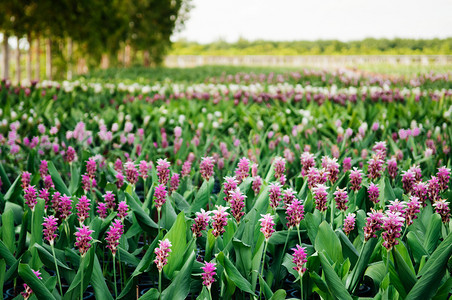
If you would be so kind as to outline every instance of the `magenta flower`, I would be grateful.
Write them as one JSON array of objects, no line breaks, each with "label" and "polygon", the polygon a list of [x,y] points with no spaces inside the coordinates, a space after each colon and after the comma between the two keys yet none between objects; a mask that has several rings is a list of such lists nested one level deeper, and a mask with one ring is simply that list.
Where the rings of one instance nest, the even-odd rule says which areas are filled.
[{"label": "magenta flower", "polygon": [[81,228],[77,228],[77,232],[75,233],[76,239],[75,246],[79,248],[79,251],[82,257],[85,255],[91,246],[90,241],[91,243],[92,239],[91,235],[93,232],[93,230],[90,230],[88,226],[82,225],[81,224]]},{"label": "magenta flower", "polygon": [[309,169],[315,166],[315,164],[314,155],[308,152],[304,152],[301,154],[300,161],[302,166],[301,173],[302,176],[306,176],[308,173]]},{"label": "magenta flower", "polygon": [[262,178],[259,176],[257,176],[253,178],[252,188],[255,194],[255,195],[259,194],[262,184]]},{"label": "magenta flower", "polygon": [[48,174],[48,162],[45,160],[41,160],[39,170],[40,175],[42,179]]},{"label": "magenta flower", "polygon": [[362,177],[363,175],[361,170],[354,167],[353,170],[350,171],[350,175],[349,175],[351,187],[349,188],[355,192],[355,193],[361,189]]},{"label": "magenta flower", "polygon": [[392,201],[391,200],[389,201],[390,203],[391,204],[387,205],[389,211],[393,213],[399,212],[401,215],[402,216],[404,215],[405,211],[406,204],[404,201],[400,201],[397,199],[396,199]]},{"label": "magenta flower", "polygon": [[239,162],[235,171],[235,176],[239,183],[240,183],[246,178],[249,176],[250,166],[250,161],[248,158],[244,157],[242,157],[239,161]]},{"label": "magenta flower", "polygon": [[106,191],[106,193],[103,197],[105,202],[108,209],[114,210],[114,209],[116,205],[115,199],[115,195],[110,191]]},{"label": "magenta flower", "polygon": [[422,171],[419,165],[414,165],[407,170],[410,171],[414,174],[415,178],[415,181],[419,181],[422,180]]},{"label": "magenta flower", "polygon": [[202,275],[203,283],[207,288],[209,291],[211,288],[211,286],[214,281],[215,281],[214,277],[216,274],[215,269],[216,271],[216,264],[214,263],[205,262],[205,265],[200,268],[204,271]]},{"label": "magenta flower", "polygon": [[119,158],[118,157],[114,164],[114,170],[119,173],[122,173],[123,169],[123,165],[121,159]]},{"label": "magenta flower", "polygon": [[414,184],[413,183],[412,191],[411,195],[418,197],[418,199],[422,204],[425,208],[426,204],[425,201],[427,200],[428,196],[428,187],[427,183],[421,181]]},{"label": "magenta flower", "polygon": [[368,190],[369,200],[375,204],[379,202],[379,191],[378,186],[372,183],[370,183]]},{"label": "magenta flower", "polygon": [[372,149],[374,152],[379,153],[380,153],[381,158],[384,159],[386,157],[387,151],[387,146],[385,141],[378,141],[380,142],[376,142]]},{"label": "magenta flower", "polygon": [[351,157],[345,157],[343,161],[342,167],[343,165],[343,171],[344,173],[351,169]]},{"label": "magenta flower", "polygon": [[152,165],[145,160],[141,160],[139,166],[139,172],[141,177],[145,180],[148,178],[148,173],[150,170],[152,166]]},{"label": "magenta flower", "polygon": [[161,209],[162,205],[166,202],[166,198],[167,194],[166,185],[160,184],[159,185],[155,187],[154,195],[156,208],[159,210]]},{"label": "magenta flower", "polygon": [[116,176],[116,185],[119,190],[124,184],[124,176],[121,172],[117,172],[119,173],[116,173],[115,178]]},{"label": "magenta flower", "polygon": [[114,256],[117,252],[117,248],[119,244],[119,240],[121,237],[123,233],[123,225],[120,220],[116,219],[115,219],[107,232],[107,236],[105,239],[107,242],[107,246],[111,251]]},{"label": "magenta flower", "polygon": [[[29,299],[31,296],[33,292],[31,288],[26,284],[24,282],[23,286],[25,290],[22,292],[21,293],[21,294],[25,300]],[[33,273],[38,277],[38,279],[42,280],[41,273],[32,269]]]},{"label": "magenta flower", "polygon": [[211,157],[202,157],[202,160],[200,164],[200,173],[204,180],[209,181],[210,177],[212,177],[214,173],[214,169],[213,171],[214,165],[214,159]]},{"label": "magenta flower", "polygon": [[398,212],[392,213],[394,212],[387,212],[385,217],[384,215],[382,219],[383,221],[382,230],[383,228],[382,237],[384,241],[383,245],[389,252],[394,246],[398,244],[398,239],[401,235],[401,229],[405,220],[401,215],[402,214]]},{"label": "magenta flower", "polygon": [[120,201],[118,207],[118,212],[117,216],[122,220],[128,215],[128,208],[129,208],[125,201]]},{"label": "magenta flower", "polygon": [[92,182],[96,179],[91,179],[87,174],[83,174],[82,177],[82,187],[85,192],[87,192],[91,191],[92,185],[93,187]]},{"label": "magenta flower", "polygon": [[449,183],[451,170],[444,166],[439,168],[438,169],[437,176],[440,185],[440,189],[443,191],[447,189]]},{"label": "magenta flower", "polygon": [[99,202],[97,208],[97,212],[99,216],[101,219],[105,219],[107,216],[107,207],[105,203],[101,202]]},{"label": "magenta flower", "polygon": [[330,182],[334,184],[337,181],[339,172],[339,165],[336,158],[331,158],[327,156],[326,156],[322,158],[322,167],[325,169],[328,174],[328,178],[330,181]]},{"label": "magenta flower", "polygon": [[244,214],[243,209],[245,205],[244,201],[246,197],[240,190],[241,189],[237,188],[233,191],[230,191],[230,198],[231,212],[233,216],[239,224],[241,218]]},{"label": "magenta flower", "polygon": [[66,149],[65,157],[65,161],[69,163],[73,162],[76,158],[76,153],[73,147],[69,146],[67,150]]},{"label": "magenta flower", "polygon": [[282,195],[284,206],[284,208],[286,208],[296,199],[295,192],[293,189],[289,188],[283,191]]},{"label": "magenta flower", "polygon": [[171,252],[170,248],[172,245],[168,238],[164,240],[160,240],[159,243],[159,247],[155,248],[156,260],[155,258],[154,262],[156,265],[159,272],[162,272],[163,267],[168,263],[167,257],[169,256],[169,252]]},{"label": "magenta flower", "polygon": [[79,201],[76,206],[78,212],[77,214],[79,222],[81,225],[87,217],[88,219],[89,214],[90,204],[90,199],[89,199],[85,196],[81,196],[79,199]]},{"label": "magenta flower", "polygon": [[86,171],[90,179],[91,179],[95,178],[95,174],[97,169],[97,164],[95,160],[93,158],[89,158],[87,162],[86,163]]},{"label": "magenta flower", "polygon": [[212,219],[213,220],[212,225],[213,230],[212,233],[215,237],[217,237],[225,232],[224,228],[227,224],[227,216],[230,214],[225,211],[230,208],[219,205],[215,205],[217,209],[212,211],[213,214]]},{"label": "magenta flower", "polygon": [[383,216],[384,216],[381,211],[382,210],[377,211],[372,208],[371,207],[371,212],[367,213],[368,217],[369,216],[366,220],[366,224],[364,228],[364,233],[365,241],[367,241],[371,238],[373,238],[377,237],[375,233],[379,230],[381,229],[381,225],[383,224]]},{"label": "magenta flower", "polygon": [[52,196],[52,200],[51,201],[53,210],[56,212],[57,211],[59,211],[61,194],[60,193],[56,191]]},{"label": "magenta flower", "polygon": [[170,189],[169,187],[170,193],[171,193],[177,190],[180,184],[180,175],[177,173],[173,173],[170,180]]},{"label": "magenta flower", "polygon": [[134,162],[130,161],[127,161],[125,164],[125,169],[126,179],[131,185],[135,185],[136,181],[137,183],[138,177],[139,175],[135,165]]},{"label": "magenta flower", "polygon": [[307,257],[306,248],[301,246],[297,244],[296,248],[292,248],[293,252],[293,262],[296,266],[294,268],[298,273],[301,278],[306,271],[305,263],[306,264],[307,262]]},{"label": "magenta flower", "polygon": [[353,213],[350,213],[345,217],[344,222],[343,230],[346,235],[349,235],[352,230],[353,232],[353,230],[355,226],[355,216],[357,216]]},{"label": "magenta flower", "polygon": [[286,168],[286,161],[284,158],[280,157],[276,157],[274,161],[274,174],[275,178],[279,180],[284,175]]},{"label": "magenta flower", "polygon": [[27,204],[32,211],[33,211],[35,206],[37,203],[37,192],[35,188],[35,186],[28,185],[24,190],[25,194],[24,196],[26,204]]},{"label": "magenta flower", "polygon": [[196,216],[194,220],[194,224],[192,226],[192,231],[194,236],[198,236],[198,237],[202,236],[201,231],[206,230],[206,229],[211,218],[210,217],[210,211],[207,211],[207,212],[203,209],[201,209],[201,212],[196,212]]},{"label": "magenta flower", "polygon": [[45,175],[43,181],[44,179],[44,183],[45,189],[55,188],[54,187],[54,185],[52,180],[51,175]]},{"label": "magenta flower", "polygon": [[432,202],[436,202],[439,198],[440,188],[440,183],[438,177],[434,176],[433,175],[429,181],[428,179],[428,191],[429,197]]},{"label": "magenta flower", "polygon": [[436,213],[437,213],[441,216],[442,220],[443,223],[446,224],[449,222],[450,217],[450,213],[449,202],[446,201],[446,199],[439,199],[441,200],[437,200],[433,205],[435,208]]},{"label": "magenta flower", "polygon": [[384,161],[381,157],[380,155],[373,155],[371,159],[368,162],[368,176],[371,180],[375,180],[379,178],[384,170]]},{"label": "magenta flower", "polygon": [[224,177],[225,182],[223,184],[223,191],[225,195],[224,200],[224,201],[229,202],[231,196],[230,192],[236,190],[238,186],[238,181],[234,178],[236,177]]},{"label": "magenta flower", "polygon": [[318,169],[314,167],[311,167],[307,172],[307,176],[308,188],[311,189],[320,183],[320,177],[321,175]]},{"label": "magenta flower", "polygon": [[327,194],[328,196],[327,189],[329,188],[322,184],[317,184],[312,190],[314,197],[316,205],[316,209],[320,211],[321,212],[323,212],[327,210]]},{"label": "magenta flower", "polygon": [[275,226],[275,224],[273,220],[273,217],[269,214],[261,214],[262,218],[258,220],[261,222],[261,227],[260,231],[263,233],[266,240],[268,242],[269,239],[274,231],[275,231],[273,227]]},{"label": "magenta flower", "polygon": [[288,222],[287,223],[287,227],[289,228],[298,227],[301,221],[304,217],[304,207],[300,202],[298,199],[294,199],[287,207],[286,214],[287,214],[286,218]]},{"label": "magenta flower", "polygon": [[341,211],[346,211],[348,207],[346,205],[348,201],[348,196],[346,190],[346,188],[340,189],[337,187],[335,192],[333,194],[335,197],[336,207]]},{"label": "magenta flower", "polygon": [[269,186],[269,195],[270,205],[274,210],[278,206],[281,199],[282,192],[281,189],[281,185],[278,183],[271,183]]},{"label": "magenta flower", "polygon": [[420,212],[421,202],[417,201],[419,200],[419,198],[415,196],[411,196],[410,199],[410,201],[406,204],[407,208],[405,210],[405,215],[407,227],[413,223],[413,220],[417,218],[417,214]]},{"label": "magenta flower", "polygon": [[164,159],[158,159],[157,162],[156,171],[157,169],[158,182],[161,184],[166,185],[168,182],[170,173],[169,166],[170,168],[170,163],[168,162],[166,158]]},{"label": "magenta flower", "polygon": [[185,177],[189,176],[189,175],[191,171],[191,165],[192,165],[191,161],[187,160],[188,161],[185,161],[182,167],[181,174],[182,177]]},{"label": "magenta flower", "polygon": [[395,157],[393,157],[387,161],[388,169],[389,176],[394,180],[397,175],[398,170],[397,161]]},{"label": "magenta flower", "polygon": [[412,171],[408,170],[409,171],[403,171],[402,174],[402,178],[403,188],[407,194],[410,193],[415,182],[416,182],[415,175]]},{"label": "magenta flower", "polygon": [[57,229],[57,221],[58,219],[51,215],[52,216],[46,217],[44,217],[44,221],[42,224],[44,228],[43,229],[44,238],[51,244],[53,244],[54,241],[57,237],[56,231]]},{"label": "magenta flower", "polygon": [[48,190],[44,188],[40,190],[39,195],[38,197],[44,200],[46,204],[45,205],[45,209],[49,208],[48,207],[48,203],[50,198],[50,194]]},{"label": "magenta flower", "polygon": [[23,189],[25,190],[29,185],[31,180],[31,173],[30,173],[26,171],[24,171],[21,176],[21,181],[22,185],[21,183]]}]

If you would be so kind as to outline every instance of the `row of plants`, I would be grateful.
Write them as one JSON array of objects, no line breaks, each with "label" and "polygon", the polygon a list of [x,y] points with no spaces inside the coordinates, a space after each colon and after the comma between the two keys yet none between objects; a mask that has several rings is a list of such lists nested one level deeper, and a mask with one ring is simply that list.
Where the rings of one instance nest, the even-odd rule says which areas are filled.
[{"label": "row of plants", "polygon": [[281,299],[292,298],[315,299],[354,299],[363,298],[390,299],[447,299],[452,290],[451,267],[452,241],[450,215],[451,184],[450,175],[450,149],[452,133],[450,126],[451,98],[444,94],[434,100],[427,94],[418,100],[413,96],[402,101],[386,102],[382,100],[351,102],[342,105],[327,99],[320,105],[308,101],[288,102],[271,99],[266,104],[225,101],[191,101],[184,95],[175,100],[131,101],[129,92],[96,93],[91,90],[75,89],[69,93],[38,86],[30,88],[29,94],[3,84],[1,89],[0,160],[0,287],[3,298],[72,299],[94,297],[98,299]]}]

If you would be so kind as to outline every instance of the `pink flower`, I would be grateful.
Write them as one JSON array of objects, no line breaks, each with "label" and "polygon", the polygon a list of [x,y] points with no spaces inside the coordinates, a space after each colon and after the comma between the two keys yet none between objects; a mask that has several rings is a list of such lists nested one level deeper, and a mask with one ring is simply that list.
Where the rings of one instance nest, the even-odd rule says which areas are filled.
[{"label": "pink flower", "polygon": [[117,158],[117,159],[114,164],[114,170],[119,173],[121,173],[123,169],[123,165],[122,162],[120,158]]},{"label": "pink flower", "polygon": [[114,209],[116,205],[115,199],[115,195],[110,191],[106,191],[106,193],[103,197],[105,202],[106,202],[106,207],[109,209],[114,210]]},{"label": "pink flower", "polygon": [[97,212],[99,216],[101,219],[105,219],[107,216],[107,207],[105,203],[101,202],[99,202],[97,208]]},{"label": "pink flower", "polygon": [[89,158],[87,162],[86,163],[86,171],[90,179],[91,179],[95,178],[95,174],[97,169],[97,164],[95,160],[93,158]]},{"label": "pink flower", "polygon": [[48,173],[48,162],[45,160],[41,160],[40,166],[39,168],[39,172],[41,176],[41,178],[44,178]]},{"label": "pink flower", "polygon": [[82,196],[79,198],[79,202],[77,203],[76,207],[78,211],[77,215],[79,221],[81,225],[87,217],[88,219],[89,214],[90,204],[90,198],[89,200],[86,196]]},{"label": "pink flower", "polygon": [[68,216],[72,214],[71,209],[72,211],[72,200],[69,196],[65,195],[64,195],[59,198],[59,211],[63,220],[67,219]]},{"label": "pink flower", "polygon": [[48,205],[47,205],[49,201],[50,197],[50,193],[49,193],[48,189],[41,189],[39,193],[39,198],[43,199],[45,202],[46,203],[45,208],[46,210],[48,207]]},{"label": "pink flower", "polygon": [[147,179],[149,170],[151,169],[151,164],[146,161],[147,160],[141,160],[139,166],[139,172],[141,177],[145,180]]},{"label": "pink flower", "polygon": [[335,196],[336,208],[342,211],[346,211],[348,207],[346,205],[348,200],[348,196],[346,190],[346,188],[341,189],[340,190],[338,186],[333,194]]},{"label": "pink flower", "polygon": [[281,186],[279,183],[271,183],[269,186],[269,193],[270,205],[274,210],[278,206],[281,199],[281,193],[282,195]]},{"label": "pink flower", "polygon": [[393,200],[395,201],[389,201],[390,203],[391,204],[387,205],[389,211],[393,213],[400,212],[401,216],[403,216],[405,212],[406,203],[404,201],[400,201],[397,199]]},{"label": "pink flower", "polygon": [[22,174],[21,179],[22,187],[24,190],[29,186],[31,178],[31,173],[27,172],[28,171],[24,171]]},{"label": "pink flower", "polygon": [[415,180],[415,175],[412,171],[408,170],[409,171],[403,171],[402,174],[402,178],[403,188],[407,194],[411,192],[414,182],[415,184],[416,178]]},{"label": "pink flower", "polygon": [[128,214],[128,208],[129,208],[125,201],[120,201],[118,207],[118,212],[117,216],[121,218],[122,221]]},{"label": "pink flower", "polygon": [[447,189],[449,183],[451,170],[444,166],[439,168],[438,167],[437,177],[440,185],[440,189],[443,191]]},{"label": "pink flower", "polygon": [[258,220],[261,222],[261,227],[260,231],[263,233],[266,240],[267,241],[268,241],[274,231],[275,231],[273,227],[275,226],[275,224],[273,220],[273,217],[269,214],[261,214],[262,218]]},{"label": "pink flower", "polygon": [[76,153],[74,149],[70,145],[66,151],[65,157],[65,161],[69,163],[73,162],[76,158]]},{"label": "pink flower", "polygon": [[382,154],[380,156],[381,159],[384,159],[386,157],[387,151],[387,146],[385,141],[379,141],[381,142],[376,142],[372,149],[372,150],[378,154],[378,153]]},{"label": "pink flower", "polygon": [[131,185],[135,185],[136,181],[137,182],[139,174],[134,163],[135,162],[129,161],[125,163],[125,172],[127,180]]},{"label": "pink flower", "polygon": [[375,233],[379,230],[381,229],[381,225],[383,224],[383,215],[381,211],[377,211],[372,208],[371,207],[371,212],[367,213],[368,217],[369,216],[366,220],[366,224],[364,228],[364,233],[365,241],[367,241],[371,238],[373,238],[377,237]]},{"label": "pink flower", "polygon": [[181,173],[182,177],[186,177],[189,176],[189,175],[191,171],[191,165],[192,165],[191,161],[187,160],[188,161],[185,161],[182,167],[182,169]]},{"label": "pink flower", "polygon": [[259,176],[255,176],[253,179],[252,188],[255,194],[255,195],[259,194],[262,184],[262,178]]},{"label": "pink flower", "polygon": [[298,227],[301,221],[304,217],[304,207],[300,202],[298,199],[294,199],[287,207],[286,214],[287,214],[286,219],[288,220],[287,224],[287,228]]},{"label": "pink flower", "polygon": [[170,165],[166,158],[164,159],[158,159],[157,162],[157,166],[156,168],[157,172],[158,180],[160,184],[166,185],[169,179],[170,171],[169,169]]},{"label": "pink flower", "polygon": [[227,224],[227,216],[230,214],[225,211],[230,208],[219,205],[215,205],[217,209],[212,211],[213,214],[212,219],[213,220],[212,225],[213,230],[212,233],[215,237],[217,237],[225,232],[224,228]]},{"label": "pink flower", "polygon": [[54,185],[52,180],[51,175],[45,175],[44,178],[44,185],[46,189],[54,188]]},{"label": "pink flower", "polygon": [[326,156],[322,158],[322,167],[325,169],[328,174],[328,178],[330,181],[330,182],[334,184],[337,181],[339,172],[339,165],[336,158],[331,158],[327,156]]},{"label": "pink flower", "polygon": [[179,186],[180,182],[180,175],[177,173],[173,173],[170,180],[170,193],[171,193],[177,190]]},{"label": "pink flower", "polygon": [[239,224],[241,218],[244,214],[243,209],[245,205],[244,201],[246,197],[240,190],[241,189],[237,188],[233,191],[230,191],[230,199],[231,211],[233,216]]},{"label": "pink flower", "polygon": [[116,176],[116,185],[119,190],[124,184],[124,176],[121,172],[117,172],[119,173],[116,173],[115,178]]},{"label": "pink flower", "polygon": [[239,183],[240,183],[246,178],[249,176],[250,166],[250,161],[248,158],[244,157],[242,157],[239,161],[239,162],[235,171],[235,176]]},{"label": "pink flower", "polygon": [[351,157],[345,157],[343,161],[343,171],[344,173],[351,169]]},{"label": "pink flower", "polygon": [[422,171],[420,167],[418,166],[420,165],[414,165],[407,170],[410,171],[415,175],[415,181],[419,181],[422,180]]},{"label": "pink flower", "polygon": [[107,237],[104,239],[106,240],[108,245],[107,246],[111,251],[113,255],[115,255],[119,244],[119,240],[121,237],[123,233],[123,225],[120,220],[116,219],[115,219],[107,232]]},{"label": "pink flower", "polygon": [[44,238],[51,244],[53,244],[54,241],[57,237],[56,231],[57,229],[57,221],[58,219],[51,215],[52,216],[46,217],[44,217],[44,221],[42,224],[44,228],[43,229]]},{"label": "pink flower", "polygon": [[394,246],[398,244],[398,239],[401,235],[401,229],[405,220],[401,215],[402,214],[398,212],[392,213],[394,212],[387,212],[386,215],[382,218],[383,222],[382,228],[383,230],[382,235],[383,241],[384,239],[383,245],[389,252]]},{"label": "pink flower", "polygon": [[91,246],[90,242],[91,242],[92,238],[91,235],[94,231],[89,229],[89,227],[81,224],[81,228],[77,228],[77,232],[75,233],[76,239],[75,246],[79,248],[79,251],[82,257],[84,256]]},{"label": "pink flower", "polygon": [[447,199],[439,199],[441,200],[437,200],[433,205],[434,208],[435,206],[435,211],[441,216],[442,220],[442,222],[446,224],[449,222],[450,216],[450,212],[449,203],[445,200]]},{"label": "pink flower", "polygon": [[314,155],[308,152],[303,152],[300,158],[301,163],[302,167],[301,174],[302,176],[306,176],[308,174],[308,170],[312,167],[316,166],[315,165]]},{"label": "pink flower", "polygon": [[371,180],[375,180],[379,178],[384,170],[384,161],[381,157],[381,156],[377,154],[378,155],[373,155],[371,159],[369,160],[368,161],[368,176]]},{"label": "pink flower", "polygon": [[155,248],[156,260],[155,258],[154,262],[156,265],[159,272],[162,272],[163,267],[168,263],[167,257],[169,256],[169,252],[171,252],[170,248],[172,245],[168,238],[164,240],[160,240],[159,243],[159,247]]},{"label": "pink flower", "polygon": [[229,193],[236,190],[238,186],[238,182],[235,177],[224,177],[225,182],[223,184],[223,191],[225,195],[224,200],[228,203],[231,198],[231,194]]},{"label": "pink flower", "polygon": [[413,183],[412,191],[411,195],[418,197],[418,199],[422,204],[425,208],[426,204],[425,201],[427,200],[428,196],[428,187],[427,183],[420,181],[414,184]]},{"label": "pink flower", "polygon": [[420,212],[420,208],[421,204],[418,200],[419,200],[419,198],[415,196],[411,196],[410,199],[410,200],[407,204],[406,203],[407,207],[405,210],[405,215],[407,227],[413,223],[413,220],[417,218],[417,214]]},{"label": "pink flower", "polygon": [[377,203],[379,202],[379,191],[378,186],[372,183],[370,183],[368,190],[369,200],[376,204]]},{"label": "pink flower", "polygon": [[284,208],[287,208],[296,198],[295,193],[296,192],[292,190],[294,189],[289,188],[285,190],[284,190],[282,195],[283,197]]},{"label": "pink flower", "polygon": [[346,235],[349,235],[352,230],[353,232],[353,230],[355,226],[355,216],[357,216],[353,213],[349,213],[344,220],[344,225],[343,229]]},{"label": "pink flower", "polygon": [[216,271],[216,264],[214,263],[205,262],[205,265],[202,267],[200,268],[205,272],[202,274],[203,284],[207,287],[210,291],[212,283],[215,281],[214,277],[216,274],[215,269]]},{"label": "pink flower", "polygon": [[296,270],[300,276],[301,278],[306,271],[305,263],[306,265],[307,261],[307,257],[306,248],[301,246],[297,244],[296,248],[292,248],[293,252],[293,263],[297,266],[293,269]]},{"label": "pink flower", "polygon": [[428,191],[429,197],[431,201],[435,202],[439,199],[440,185],[439,180],[436,176],[432,176],[430,180],[428,180]]},{"label": "pink flower", "polygon": [[155,204],[158,210],[160,210],[162,206],[166,201],[167,192],[166,187],[165,185],[161,184],[159,184],[159,185],[155,187],[154,196],[155,200]]},{"label": "pink flower", "polygon": [[196,212],[196,216],[194,220],[194,224],[192,226],[192,231],[194,235],[199,237],[202,235],[200,231],[206,230],[206,229],[211,218],[209,216],[211,212],[209,211],[206,212],[204,209],[201,209],[201,212]]},{"label": "pink flower", "polygon": [[213,167],[214,169],[214,159],[211,157],[202,157],[202,160],[200,164],[200,172],[203,179],[207,181],[213,176],[214,172]]},{"label": "pink flower", "polygon": [[389,176],[394,180],[397,175],[398,168],[397,164],[397,161],[395,157],[392,157],[391,159],[387,161],[388,166],[388,170]]},{"label": "pink flower", "polygon": [[24,190],[25,194],[24,196],[26,204],[27,204],[32,211],[33,211],[35,206],[37,203],[37,192],[35,188],[35,186],[28,185]]},{"label": "pink flower", "polygon": [[349,176],[350,180],[351,187],[350,188],[355,192],[356,192],[361,189],[362,178],[362,174],[363,175],[361,170],[354,167]]},{"label": "pink flower", "polygon": [[274,175],[276,179],[280,179],[284,175],[286,168],[286,161],[284,158],[280,157],[276,157],[274,161],[274,169],[275,173]]},{"label": "pink flower", "polygon": [[251,175],[252,177],[256,177],[257,176],[258,168],[258,164],[254,163],[253,164],[251,168]]},{"label": "pink flower", "polygon": [[316,205],[316,209],[320,211],[321,212],[323,212],[327,210],[327,196],[328,194],[326,190],[329,188],[322,184],[317,184],[312,190],[314,197]]},{"label": "pink flower", "polygon": [[[31,288],[26,284],[24,283],[23,285],[25,289],[21,294],[25,300],[29,299],[31,296],[33,292]],[[41,273],[32,269],[33,273],[38,277],[38,279],[42,280]]]}]

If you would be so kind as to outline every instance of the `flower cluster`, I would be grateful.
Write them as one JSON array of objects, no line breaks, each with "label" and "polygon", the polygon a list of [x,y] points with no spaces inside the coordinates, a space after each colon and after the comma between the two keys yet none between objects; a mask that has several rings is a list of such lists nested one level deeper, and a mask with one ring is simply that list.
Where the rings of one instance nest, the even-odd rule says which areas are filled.
[{"label": "flower cluster", "polygon": [[379,202],[379,191],[378,186],[372,183],[370,183],[368,190],[369,200],[375,204]]},{"label": "flower cluster", "polygon": [[279,204],[282,193],[281,189],[281,185],[278,183],[271,183],[269,186],[269,195],[270,205],[273,209],[277,209],[276,208]]},{"label": "flower cluster", "polygon": [[328,196],[327,189],[329,188],[322,184],[319,184],[313,188],[312,191],[313,192],[316,206],[316,209],[320,211],[321,212],[323,212],[327,210],[327,194]]},{"label": "flower cluster", "polygon": [[167,263],[168,262],[167,257],[169,256],[169,252],[171,252],[170,248],[172,245],[168,238],[164,240],[160,240],[159,243],[159,247],[155,247],[156,260],[155,258],[154,262],[156,265],[159,272],[162,272],[163,268]]},{"label": "flower cluster", "polygon": [[353,170],[350,171],[350,175],[349,175],[351,187],[349,188],[355,192],[356,192],[361,189],[362,177],[363,175],[361,170],[354,167]]},{"label": "flower cluster", "polygon": [[219,205],[216,205],[217,210],[212,210],[213,215],[212,217],[213,223],[212,221],[212,226],[213,230],[212,233],[216,238],[225,232],[225,228],[224,228],[227,224],[227,216],[230,214],[225,211],[230,208]]},{"label": "flower cluster", "polygon": [[107,246],[111,251],[113,255],[115,255],[119,244],[119,241],[123,233],[123,225],[121,221],[117,219],[115,219],[110,226],[108,231],[107,232],[107,236],[105,239],[107,242]]},{"label": "flower cluster", "polygon": [[43,227],[43,234],[45,239],[51,244],[53,244],[55,239],[57,238],[56,229],[57,231],[57,223],[58,219],[51,215],[52,216],[46,217],[44,217],[44,222],[42,223]]},{"label": "flower cluster", "polygon": [[385,216],[382,217],[383,222],[382,227],[383,230],[382,235],[383,241],[383,245],[389,252],[395,245],[399,244],[397,238],[401,237],[401,229],[405,220],[401,215],[401,213],[397,212],[393,213],[393,212],[388,211]]},{"label": "flower cluster", "polygon": [[293,252],[293,262],[296,266],[295,265],[294,270],[296,270],[300,276],[301,278],[306,271],[305,263],[306,265],[307,261],[307,257],[306,248],[301,246],[297,244],[296,248],[292,248]]},{"label": "flower cluster", "polygon": [[287,208],[286,213],[287,214],[286,218],[288,222],[287,223],[287,227],[289,228],[298,227],[301,221],[304,217],[304,207],[300,202],[298,199],[294,199]]},{"label": "flower cluster", "polygon": [[366,224],[364,228],[364,233],[365,241],[367,241],[371,238],[374,238],[378,236],[376,236],[376,232],[380,230],[383,223],[383,218],[384,216],[381,210],[377,211],[372,208],[371,207],[371,212],[367,213],[368,217],[366,220]]},{"label": "flower cluster", "polygon": [[200,237],[202,235],[201,232],[206,229],[211,218],[210,215],[211,212],[209,211],[206,212],[204,209],[201,209],[201,212],[196,212],[196,216],[194,219],[194,223],[191,228],[194,236]]},{"label": "flower cluster", "polygon": [[244,214],[243,209],[245,205],[244,201],[245,201],[246,196],[241,192],[239,188],[237,188],[233,191],[230,191],[230,200],[231,212],[233,216],[239,224],[241,218]]},{"label": "flower cluster", "polygon": [[80,251],[81,256],[84,256],[87,252],[91,246],[91,243],[92,239],[91,235],[94,231],[89,229],[89,227],[81,224],[81,228],[77,228],[77,232],[75,233],[76,239],[75,246],[79,248],[79,253]]},{"label": "flower cluster", "polygon": [[204,284],[210,291],[212,283],[215,281],[214,277],[216,274],[215,269],[216,271],[216,264],[214,263],[205,262],[204,266],[200,268],[204,271],[202,275],[203,282],[203,286]]},{"label": "flower cluster", "polygon": [[275,224],[273,220],[273,217],[269,214],[261,214],[262,218],[258,220],[261,222],[261,227],[260,231],[264,234],[265,239],[268,241],[271,236],[275,230],[274,229]]},{"label": "flower cluster", "polygon": [[441,216],[442,220],[443,223],[446,224],[449,222],[450,216],[450,212],[449,203],[445,200],[447,199],[441,199],[437,201],[432,205],[435,207],[436,214],[437,213]]},{"label": "flower cluster", "polygon": [[85,196],[83,196],[78,199],[79,200],[76,206],[77,210],[78,210],[77,214],[78,218],[80,224],[84,223],[85,219],[87,219],[89,215],[90,203],[90,199],[89,199]]},{"label": "flower cluster", "polygon": [[340,210],[340,211],[344,211],[347,210],[348,207],[346,205],[348,200],[348,196],[346,190],[346,188],[340,189],[337,187],[335,192],[332,194],[335,196],[336,208]]},{"label": "flower cluster", "polygon": [[250,166],[250,161],[248,158],[244,157],[240,159],[236,169],[235,172],[235,176],[238,182],[240,183],[246,178],[249,176]]},{"label": "flower cluster", "polygon": [[157,162],[156,171],[157,169],[158,182],[161,184],[166,185],[169,179],[170,172],[169,167],[170,167],[170,163],[166,160],[168,159],[158,159]]},{"label": "flower cluster", "polygon": [[343,230],[346,235],[349,235],[352,230],[353,232],[353,230],[355,226],[355,219],[356,215],[354,213],[350,213],[345,217],[344,222]]},{"label": "flower cluster", "polygon": [[209,181],[210,177],[212,177],[214,173],[214,159],[211,157],[203,157],[200,164],[200,173],[204,180]]},{"label": "flower cluster", "polygon": [[224,177],[225,182],[223,184],[223,191],[225,195],[224,200],[224,201],[229,202],[230,198],[231,200],[231,196],[230,192],[236,190],[238,186],[238,181],[234,178],[236,177]]}]

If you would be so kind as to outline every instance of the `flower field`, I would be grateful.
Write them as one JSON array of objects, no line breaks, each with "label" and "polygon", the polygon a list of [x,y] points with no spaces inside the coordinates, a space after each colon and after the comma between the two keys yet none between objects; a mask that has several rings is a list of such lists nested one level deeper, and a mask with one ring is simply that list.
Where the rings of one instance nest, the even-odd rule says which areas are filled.
[{"label": "flower field", "polygon": [[447,299],[452,295],[452,224],[450,220],[452,145],[452,74],[428,73],[410,77],[402,77],[307,70],[224,72],[220,68],[188,74],[161,70],[156,74],[141,73],[126,81],[114,72],[64,82],[44,81],[15,86],[4,80],[0,84],[0,296],[4,299],[358,299]]}]

